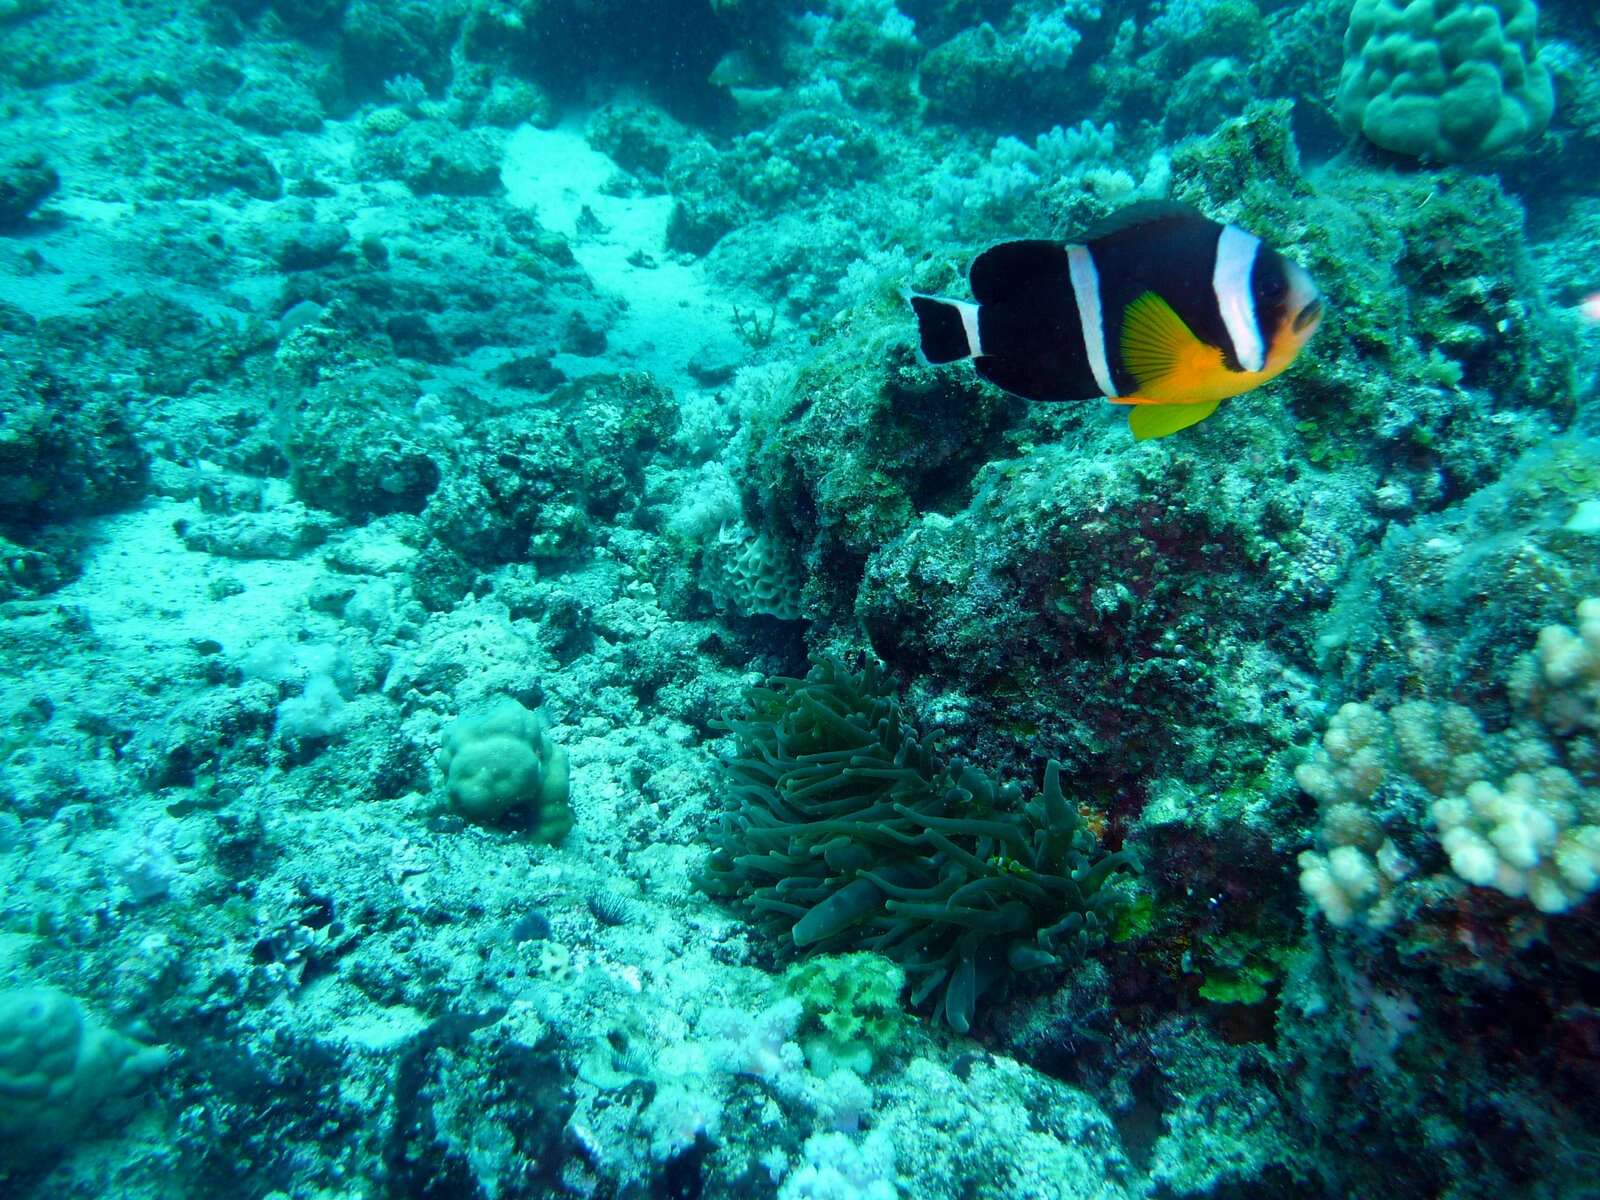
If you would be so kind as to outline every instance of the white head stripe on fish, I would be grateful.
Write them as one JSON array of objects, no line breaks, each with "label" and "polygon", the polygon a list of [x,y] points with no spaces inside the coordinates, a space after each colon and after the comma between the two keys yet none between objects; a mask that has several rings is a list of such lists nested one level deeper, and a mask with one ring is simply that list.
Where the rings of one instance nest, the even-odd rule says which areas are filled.
[{"label": "white head stripe on fish", "polygon": [[1088,361],[1096,384],[1107,397],[1118,395],[1110,371],[1107,355],[1098,270],[1087,246],[1073,246],[1068,249],[1069,272]]},{"label": "white head stripe on fish", "polygon": [[1219,310],[1232,343],[1236,359],[1246,372],[1260,372],[1265,366],[1265,348],[1256,315],[1251,284],[1251,277],[1260,244],[1259,239],[1231,225],[1225,225],[1219,237],[1212,282]]}]

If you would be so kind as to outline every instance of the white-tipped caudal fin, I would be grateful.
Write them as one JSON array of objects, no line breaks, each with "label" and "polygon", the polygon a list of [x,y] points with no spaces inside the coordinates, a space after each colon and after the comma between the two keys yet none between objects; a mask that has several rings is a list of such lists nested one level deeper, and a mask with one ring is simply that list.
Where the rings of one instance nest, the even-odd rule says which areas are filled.
[{"label": "white-tipped caudal fin", "polygon": [[978,326],[978,306],[972,303],[908,293],[907,298],[917,318],[919,339],[919,355],[924,364],[935,365],[981,355]]}]

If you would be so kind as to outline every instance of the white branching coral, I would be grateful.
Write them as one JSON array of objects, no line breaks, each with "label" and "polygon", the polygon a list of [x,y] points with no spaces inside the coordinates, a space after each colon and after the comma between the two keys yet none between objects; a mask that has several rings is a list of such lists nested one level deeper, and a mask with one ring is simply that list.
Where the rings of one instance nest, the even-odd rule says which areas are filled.
[{"label": "white branching coral", "polygon": [[1473,885],[1494,888],[1511,897],[1527,897],[1539,911],[1552,914],[1568,911],[1600,883],[1600,792],[1582,787],[1566,769],[1549,766],[1536,773],[1517,772],[1500,787],[1481,779],[1470,784],[1461,795],[1436,800],[1429,810],[1455,874]]},{"label": "white branching coral", "polygon": [[1392,756],[1391,728],[1387,715],[1369,704],[1345,703],[1335,714],[1324,734],[1320,751],[1296,769],[1296,780],[1306,792],[1325,805],[1368,801],[1381,785],[1389,769]]},{"label": "white branching coral", "polygon": [[1485,777],[1491,768],[1484,751],[1485,731],[1476,714],[1462,705],[1415,700],[1399,703],[1390,712],[1399,764],[1409,775],[1435,796],[1459,792],[1471,783]]},{"label": "white branching coral", "polygon": [[1426,814],[1455,876],[1468,884],[1526,900],[1546,915],[1567,912],[1600,888],[1600,597],[1579,604],[1576,628],[1557,624],[1540,631],[1534,650],[1517,663],[1507,684],[1517,719],[1504,733],[1486,733],[1476,713],[1462,705],[1410,699],[1385,712],[1369,704],[1346,703],[1333,717],[1320,749],[1295,772],[1301,787],[1323,805],[1318,838],[1324,849],[1300,854],[1301,887],[1334,926],[1385,926],[1396,917],[1396,887],[1413,869],[1383,827],[1378,802],[1388,780],[1408,781],[1431,795]]},{"label": "white branching coral", "polygon": [[1380,928],[1393,922],[1395,912],[1391,894],[1394,885],[1410,873],[1411,864],[1387,836],[1370,803],[1388,775],[1394,755],[1393,730],[1389,716],[1369,704],[1346,703],[1334,714],[1319,750],[1295,771],[1300,786],[1322,804],[1321,838],[1328,852],[1304,851],[1299,857],[1301,887],[1330,921],[1340,928],[1362,923]]},{"label": "white branching coral", "polygon": [[1539,634],[1534,654],[1522,663],[1510,682],[1514,699],[1542,723],[1559,734],[1600,735],[1600,598],[1589,598],[1577,606],[1577,629],[1558,624],[1545,627]]},{"label": "white branching coral", "polygon": [[1384,839],[1375,852],[1368,852],[1356,844],[1335,845],[1325,855],[1312,851],[1302,852],[1299,858],[1301,888],[1333,925],[1343,928],[1359,923],[1375,928],[1385,928],[1396,918],[1392,887],[1410,873],[1413,866],[1390,840]]}]

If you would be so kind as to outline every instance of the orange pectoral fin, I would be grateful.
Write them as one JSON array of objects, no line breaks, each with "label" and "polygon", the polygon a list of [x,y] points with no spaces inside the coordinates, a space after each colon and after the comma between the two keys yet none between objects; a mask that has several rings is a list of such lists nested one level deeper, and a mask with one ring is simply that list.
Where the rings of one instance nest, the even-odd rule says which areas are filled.
[{"label": "orange pectoral fin", "polygon": [[1106,397],[1109,403],[1121,405],[1150,405],[1161,404],[1166,402],[1137,395]]},{"label": "orange pectoral fin", "polygon": [[1123,364],[1139,384],[1138,394],[1149,403],[1178,404],[1206,399],[1217,390],[1218,374],[1227,374],[1220,349],[1199,340],[1163,297],[1152,291],[1143,293],[1128,305],[1124,313],[1120,344]]}]

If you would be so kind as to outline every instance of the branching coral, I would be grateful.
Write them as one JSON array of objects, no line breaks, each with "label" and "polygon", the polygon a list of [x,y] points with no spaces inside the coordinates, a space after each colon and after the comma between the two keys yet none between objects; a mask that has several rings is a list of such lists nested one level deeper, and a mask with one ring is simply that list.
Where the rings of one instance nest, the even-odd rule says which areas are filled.
[{"label": "branching coral", "polygon": [[1322,750],[1295,770],[1300,786],[1323,804],[1321,838],[1327,852],[1305,851],[1299,857],[1301,888],[1336,927],[1360,923],[1382,928],[1394,920],[1393,886],[1410,873],[1411,865],[1391,841],[1372,809],[1371,802],[1388,775],[1394,754],[1394,727],[1388,715],[1368,704],[1346,703],[1336,712],[1323,738]]},{"label": "branching coral", "polygon": [[1058,763],[1049,763],[1042,792],[1023,804],[1018,786],[1002,785],[973,767],[943,761],[934,742],[909,726],[886,680],[871,666],[858,675],[832,660],[823,660],[803,679],[779,677],[748,691],[749,714],[730,723],[738,750],[727,764],[729,805],[703,885],[710,893],[746,903],[770,930],[808,954],[864,949],[881,953],[905,967],[914,1006],[929,1003],[959,1032],[969,1029],[978,1001],[1013,972],[1038,968],[1080,955],[1103,936],[1115,899],[1103,886],[1114,871],[1134,864],[1124,851],[1094,858],[1094,840],[1060,790]]},{"label": "branching coral", "polygon": [[1387,926],[1397,917],[1396,888],[1413,870],[1379,817],[1384,791],[1413,784],[1456,878],[1527,901],[1544,914],[1567,913],[1600,887],[1600,598],[1578,605],[1578,629],[1552,624],[1541,631],[1534,651],[1520,659],[1507,681],[1516,720],[1502,733],[1487,733],[1474,712],[1462,705],[1410,699],[1385,712],[1369,704],[1346,704],[1335,714],[1318,752],[1296,770],[1298,783],[1323,804],[1320,837],[1326,852],[1306,851],[1300,857],[1302,888],[1334,925]]}]

